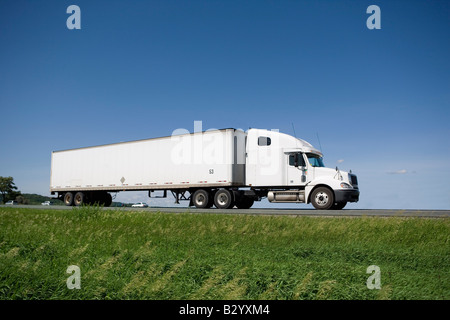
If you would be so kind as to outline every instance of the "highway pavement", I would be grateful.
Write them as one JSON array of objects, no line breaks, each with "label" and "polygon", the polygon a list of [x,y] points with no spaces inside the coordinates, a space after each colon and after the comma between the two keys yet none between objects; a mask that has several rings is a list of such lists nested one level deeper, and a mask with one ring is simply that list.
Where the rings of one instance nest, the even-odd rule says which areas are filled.
[{"label": "highway pavement", "polygon": [[[258,215],[283,215],[298,216],[352,217],[410,217],[433,218],[450,218],[450,210],[415,210],[407,209],[403,210],[395,209],[354,209],[332,210],[321,210],[298,208],[299,209],[285,208],[269,208],[233,209],[219,209],[215,208],[207,209],[198,209],[194,207],[151,207],[145,208],[117,207],[103,208],[107,209],[129,211],[159,212],[176,213],[220,214],[235,214]],[[51,205],[53,206],[33,205],[1,205],[0,207],[9,207],[22,208],[43,209],[66,210],[70,210],[74,207],[61,206]]]}]

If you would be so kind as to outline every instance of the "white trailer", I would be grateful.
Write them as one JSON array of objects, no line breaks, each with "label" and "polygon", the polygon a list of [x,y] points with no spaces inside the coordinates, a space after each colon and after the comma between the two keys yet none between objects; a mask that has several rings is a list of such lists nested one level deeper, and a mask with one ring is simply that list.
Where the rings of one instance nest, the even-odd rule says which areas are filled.
[{"label": "white trailer", "polygon": [[111,192],[146,190],[150,196],[153,191],[162,190],[165,197],[168,190],[175,196],[177,204],[181,200],[188,200],[190,205],[199,208],[209,208],[213,206],[220,208],[250,208],[254,202],[267,197],[270,202],[312,203],[316,209],[341,209],[349,202],[356,202],[360,198],[356,175],[324,167],[321,152],[305,141],[279,132],[257,129],[250,129],[246,132],[235,129],[221,129],[187,134],[68,150],[52,152],[50,192],[57,195],[67,205],[79,205],[96,202],[109,206],[112,201]]}]

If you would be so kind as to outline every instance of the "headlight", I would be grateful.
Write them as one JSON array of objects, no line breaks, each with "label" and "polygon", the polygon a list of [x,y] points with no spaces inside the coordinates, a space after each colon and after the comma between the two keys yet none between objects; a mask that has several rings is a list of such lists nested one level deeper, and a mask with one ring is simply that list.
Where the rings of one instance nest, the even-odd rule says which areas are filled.
[{"label": "headlight", "polygon": [[352,188],[352,186],[350,184],[343,182],[340,184],[341,188]]}]

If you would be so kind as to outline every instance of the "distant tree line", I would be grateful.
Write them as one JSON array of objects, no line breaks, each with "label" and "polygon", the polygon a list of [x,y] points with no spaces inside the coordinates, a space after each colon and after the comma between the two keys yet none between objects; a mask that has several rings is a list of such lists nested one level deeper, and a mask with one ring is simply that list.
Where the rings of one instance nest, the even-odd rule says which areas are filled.
[{"label": "distant tree line", "polygon": [[8,201],[13,200],[17,201],[18,204],[28,204],[33,205],[40,204],[45,201],[51,201],[55,204],[62,204],[62,201],[52,198],[36,194],[22,194],[15,185],[13,177],[0,177],[0,203],[4,204]]},{"label": "distant tree line", "polygon": [[[61,200],[49,197],[36,194],[24,194],[26,193],[22,194],[24,200],[23,204],[35,205],[39,205],[45,201],[51,201],[53,204],[58,205],[63,205],[63,203]],[[15,200],[20,204],[19,198]]]},{"label": "distant tree line", "polygon": [[[0,203],[4,204],[8,201],[12,200],[17,201],[18,204],[34,205],[38,205],[46,201],[50,201],[56,205],[63,205],[63,201],[58,199],[40,195],[36,194],[28,194],[26,193],[22,194],[15,185],[13,177],[0,177]],[[133,204],[129,203],[113,202],[111,207],[129,207]]]},{"label": "distant tree line", "polygon": [[19,192],[17,187],[16,187],[12,177],[1,177],[0,175],[0,193],[2,200],[3,204],[10,200],[16,200],[17,197],[21,195],[20,190]]}]

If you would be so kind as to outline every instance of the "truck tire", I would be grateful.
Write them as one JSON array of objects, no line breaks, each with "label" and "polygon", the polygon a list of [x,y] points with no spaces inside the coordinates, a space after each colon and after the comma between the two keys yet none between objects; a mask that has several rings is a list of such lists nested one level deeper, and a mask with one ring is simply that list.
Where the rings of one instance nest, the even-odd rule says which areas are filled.
[{"label": "truck tire", "polygon": [[64,194],[63,200],[65,205],[68,206],[72,206],[73,204],[74,197],[72,192],[68,192]]},{"label": "truck tire", "polygon": [[103,199],[103,203],[104,207],[110,207],[112,203],[112,197],[110,193],[106,192],[105,193]]},{"label": "truck tire", "polygon": [[311,198],[311,202],[316,209],[322,210],[326,210],[331,209],[334,203],[334,195],[333,191],[325,187],[320,187],[316,189],[312,192]]},{"label": "truck tire", "polygon": [[85,202],[85,198],[86,198],[84,193],[82,192],[77,192],[74,197],[73,202],[75,206],[80,206],[84,204]]},{"label": "truck tire", "polygon": [[347,202],[336,202],[338,203],[334,203],[331,209],[334,210],[341,210],[346,206]]},{"label": "truck tire", "polygon": [[251,208],[251,207],[254,203],[254,199],[249,197],[244,197],[246,196],[242,197],[237,201],[236,202],[236,207],[239,209],[247,209]]},{"label": "truck tire", "polygon": [[214,203],[217,208],[222,209],[229,209],[233,207],[234,205],[233,195],[232,194],[229,190],[225,189],[221,189],[216,192],[216,193],[214,197]]},{"label": "truck tire", "polygon": [[197,208],[207,208],[210,203],[210,195],[206,190],[200,189],[196,191],[195,191],[192,197],[193,197],[193,205]]}]

